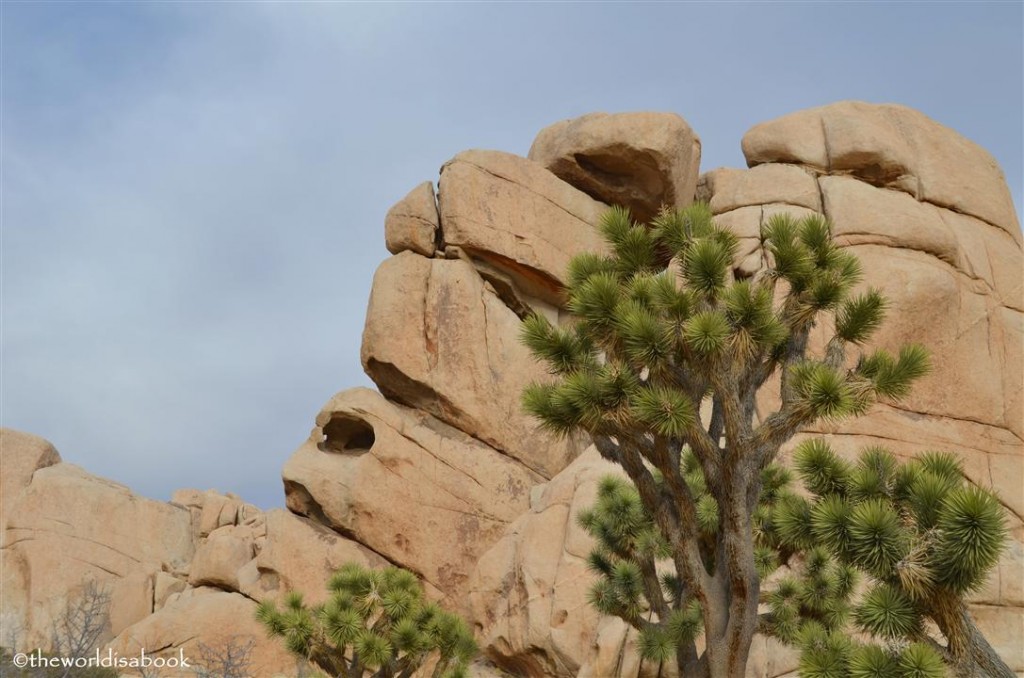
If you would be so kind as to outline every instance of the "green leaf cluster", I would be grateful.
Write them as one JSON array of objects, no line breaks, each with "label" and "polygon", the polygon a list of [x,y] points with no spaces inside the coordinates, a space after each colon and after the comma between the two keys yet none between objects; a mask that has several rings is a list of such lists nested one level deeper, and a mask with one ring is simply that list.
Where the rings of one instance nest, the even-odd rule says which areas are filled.
[{"label": "green leaf cluster", "polygon": [[[1006,544],[1007,532],[1003,508],[994,492],[966,482],[958,455],[946,452],[927,452],[904,463],[880,446],[864,449],[855,463],[843,459],[822,439],[808,439],[795,448],[792,462],[807,494],[786,496],[771,514],[772,528],[764,530],[772,547],[778,549],[795,573],[777,581],[765,598],[770,610],[763,621],[761,630],[802,649],[802,674],[824,676],[945,676],[948,650],[927,639],[928,622],[942,624],[949,610],[966,610],[963,597],[982,586]],[[874,640],[864,642],[845,640],[857,634]],[[857,576],[863,576],[864,585],[857,587]]]},{"label": "green leaf cluster", "polygon": [[291,652],[317,665],[329,675],[389,677],[407,678],[430,661],[434,677],[453,678],[465,676],[469,662],[477,655],[477,647],[470,630],[462,619],[425,600],[421,584],[412,572],[394,567],[374,570],[350,562],[334,573],[327,585],[329,595],[323,604],[309,606],[300,592],[288,592],[280,606],[270,599],[258,605],[256,616],[271,636],[280,637]]}]

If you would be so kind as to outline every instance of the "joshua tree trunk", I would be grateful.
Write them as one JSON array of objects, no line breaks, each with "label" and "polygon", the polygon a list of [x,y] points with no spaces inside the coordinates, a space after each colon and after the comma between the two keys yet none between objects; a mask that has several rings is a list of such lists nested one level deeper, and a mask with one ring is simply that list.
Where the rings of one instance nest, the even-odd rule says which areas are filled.
[{"label": "joshua tree trunk", "polygon": [[978,629],[961,598],[947,594],[943,594],[930,601],[929,612],[932,617],[947,640],[947,646],[943,651],[949,663],[956,667],[957,676],[985,678],[1015,678],[1016,674],[998,655]]}]

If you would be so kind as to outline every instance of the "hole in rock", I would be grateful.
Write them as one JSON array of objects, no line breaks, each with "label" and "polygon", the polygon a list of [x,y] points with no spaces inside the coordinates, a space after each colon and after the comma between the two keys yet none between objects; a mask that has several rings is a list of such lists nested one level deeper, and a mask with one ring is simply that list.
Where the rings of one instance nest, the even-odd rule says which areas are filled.
[{"label": "hole in rock", "polygon": [[345,453],[357,452],[364,453],[371,450],[375,441],[374,429],[369,423],[346,414],[335,414],[323,428],[324,438],[320,445],[320,449],[326,452]]}]

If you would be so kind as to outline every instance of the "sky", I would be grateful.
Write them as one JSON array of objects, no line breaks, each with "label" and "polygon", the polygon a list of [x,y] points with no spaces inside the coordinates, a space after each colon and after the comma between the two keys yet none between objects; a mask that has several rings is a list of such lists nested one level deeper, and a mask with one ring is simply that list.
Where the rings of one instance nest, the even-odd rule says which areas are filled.
[{"label": "sky", "polygon": [[374,269],[386,258],[382,222],[388,208],[462,149],[487,147],[525,155],[537,131],[558,120],[596,111],[668,110],[682,115],[703,139],[702,169],[744,166],[739,140],[752,125],[787,113],[844,99],[900,103],[920,110],[987,148],[1000,161],[1020,211],[1024,106],[1024,4],[1015,3],[489,3],[1,3],[0,8],[0,424],[47,437],[67,460],[158,500],[185,486],[234,492],[263,508],[284,505],[280,468],[309,434],[320,407],[340,389],[372,385],[359,368],[360,337]]}]

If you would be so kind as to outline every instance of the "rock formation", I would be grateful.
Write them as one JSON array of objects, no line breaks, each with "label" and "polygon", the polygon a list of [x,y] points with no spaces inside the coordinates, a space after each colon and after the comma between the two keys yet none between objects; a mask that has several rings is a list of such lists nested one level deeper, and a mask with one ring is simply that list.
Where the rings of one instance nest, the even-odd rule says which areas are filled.
[{"label": "rock formation", "polygon": [[[103,641],[122,651],[184,648],[188,653],[242,636],[256,641],[251,670],[257,675],[296,675],[295,661],[252,620],[255,601],[297,587],[316,600],[330,571],[348,559],[372,566],[395,563],[418,573],[433,596],[472,619],[484,654],[478,675],[571,676],[654,676],[659,669],[638,660],[634,635],[617,619],[603,618],[586,604],[588,539],[574,516],[593,499],[600,476],[618,471],[580,440],[554,440],[519,410],[519,390],[546,375],[517,340],[519,319],[531,311],[565,323],[563,280],[571,256],[603,247],[593,227],[608,204],[627,204],[640,218],[700,198],[742,239],[734,275],[751,276],[763,265],[760,226],[775,212],[822,212],[834,222],[839,239],[864,263],[865,284],[881,288],[892,302],[891,319],[873,342],[884,347],[915,339],[929,346],[937,369],[900,406],[878,405],[867,416],[805,432],[825,436],[848,455],[864,444],[883,443],[902,456],[941,448],[962,454],[970,481],[996,487],[1009,512],[1013,540],[988,586],[974,597],[972,611],[1001,655],[1024,674],[1024,463],[1022,401],[1024,291],[1020,225],[1001,171],[988,152],[916,111],[898,106],[845,102],[793,114],[755,126],[742,140],[749,169],[716,169],[700,175],[700,141],[683,119],[671,114],[596,114],[554,124],[539,133],[527,159],[495,151],[466,151],[445,164],[437,180],[422,182],[388,212],[384,228],[389,257],[375,275],[363,336],[362,365],[379,388],[341,391],[317,414],[311,435],[283,466],[286,510],[261,511],[232,495],[181,489],[169,503],[152,501],[65,463],[46,441],[4,430],[0,492],[4,630],[16,629],[20,648],[47,643],[52,617],[86,579],[109,587],[113,601]],[[796,667],[792,652],[762,638],[756,642],[748,676],[785,676]],[[761,412],[773,405],[771,384],[762,395]]]}]

